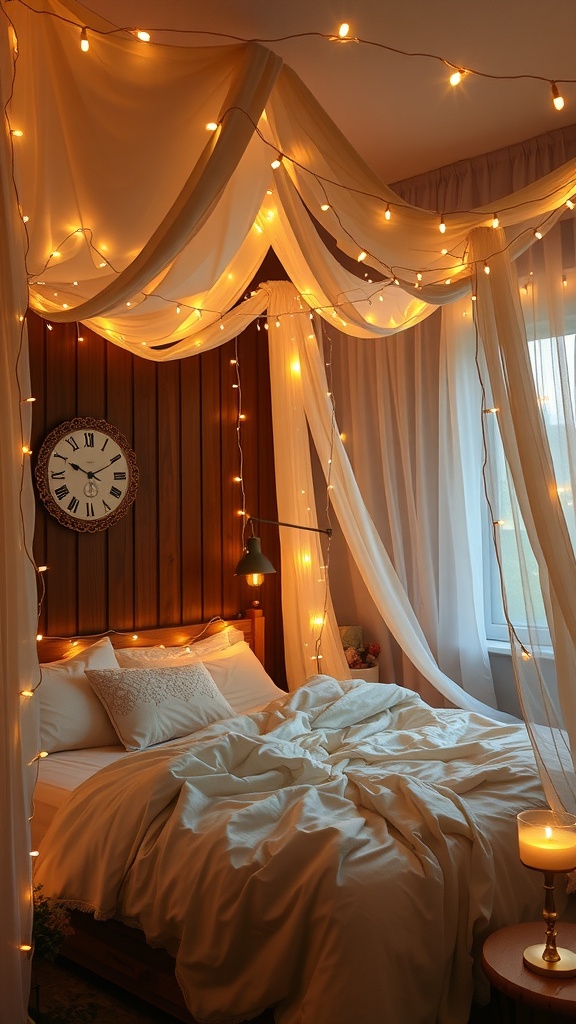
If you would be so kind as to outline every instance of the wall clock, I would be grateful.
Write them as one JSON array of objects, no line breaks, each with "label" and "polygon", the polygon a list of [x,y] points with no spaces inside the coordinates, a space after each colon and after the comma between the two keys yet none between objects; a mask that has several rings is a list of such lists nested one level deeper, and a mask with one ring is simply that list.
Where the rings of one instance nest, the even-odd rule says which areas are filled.
[{"label": "wall clock", "polygon": [[106,529],[123,517],[134,500],[138,484],[138,470],[135,456],[126,439],[117,428],[101,419],[76,418],[58,425],[45,439],[40,449],[35,471],[38,492],[48,512],[64,526],[79,531],[95,532]]}]

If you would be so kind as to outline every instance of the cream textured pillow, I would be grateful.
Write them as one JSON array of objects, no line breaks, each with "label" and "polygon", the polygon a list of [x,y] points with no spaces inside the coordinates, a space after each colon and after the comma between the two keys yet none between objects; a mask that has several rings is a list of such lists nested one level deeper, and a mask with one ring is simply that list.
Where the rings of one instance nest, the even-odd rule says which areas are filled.
[{"label": "cream textured pillow", "polygon": [[231,626],[201,640],[195,641],[185,646],[175,646],[171,647],[159,646],[124,648],[116,650],[116,655],[119,666],[128,668],[141,666],[145,667],[164,662],[171,664],[194,662],[197,658],[203,659],[205,655],[210,655],[229,648],[236,643],[243,641],[244,634],[239,630]]},{"label": "cream textured pillow", "polygon": [[208,656],[202,656],[202,662],[208,670],[218,689],[228,702],[236,714],[240,714],[260,709],[280,697],[286,697],[286,691],[277,687],[246,641],[242,641],[227,649]]},{"label": "cream textured pillow", "polygon": [[41,684],[38,690],[40,714],[40,748],[50,753],[62,750],[118,745],[117,735],[105,711],[89,683],[86,674],[86,669],[117,669],[118,665],[110,639],[106,637],[72,656],[55,662],[41,664]]},{"label": "cream textured pillow", "polygon": [[219,692],[208,672],[199,660],[191,664],[110,670],[96,670],[87,672],[89,680],[105,708],[121,741],[128,750],[136,750],[190,734],[213,722],[235,716],[232,708]]}]

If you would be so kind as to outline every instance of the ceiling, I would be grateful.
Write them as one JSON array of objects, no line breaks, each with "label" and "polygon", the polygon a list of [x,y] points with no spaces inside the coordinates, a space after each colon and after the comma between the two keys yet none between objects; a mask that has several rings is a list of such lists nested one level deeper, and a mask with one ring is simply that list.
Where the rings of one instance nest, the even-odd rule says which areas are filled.
[{"label": "ceiling", "polygon": [[[566,102],[561,113],[553,108],[550,81],[575,78],[574,49],[576,38],[576,1],[567,0],[396,0],[238,0],[92,0],[85,4],[117,25],[150,29],[154,42],[200,45],[226,44],[234,37],[261,39],[297,72],[324,108],[375,172],[388,183],[528,138],[576,122],[576,82],[560,86]],[[483,74],[466,76],[457,88],[449,85],[450,70],[436,57]],[[342,21],[350,23],[350,34],[368,42],[337,42],[306,33],[336,34]],[[412,52],[414,57],[392,52],[381,46]],[[167,29],[194,30],[187,36]],[[298,34],[298,38],[280,41],[278,37]],[[506,80],[503,76],[530,76]]]}]

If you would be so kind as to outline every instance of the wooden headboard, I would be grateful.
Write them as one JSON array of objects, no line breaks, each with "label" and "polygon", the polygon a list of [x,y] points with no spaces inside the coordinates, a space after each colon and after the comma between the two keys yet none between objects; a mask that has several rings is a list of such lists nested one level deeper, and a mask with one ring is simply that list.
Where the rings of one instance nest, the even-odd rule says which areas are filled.
[{"label": "wooden headboard", "polygon": [[230,620],[216,619],[201,624],[185,624],[171,627],[117,632],[111,630],[104,633],[87,636],[71,637],[43,637],[37,640],[38,657],[41,663],[57,660],[71,653],[71,649],[77,652],[107,636],[115,648],[161,645],[170,646],[184,646],[201,637],[206,637],[230,626],[242,631],[246,640],[262,664],[264,663],[265,645],[265,619],[261,609],[248,609],[244,618]]}]

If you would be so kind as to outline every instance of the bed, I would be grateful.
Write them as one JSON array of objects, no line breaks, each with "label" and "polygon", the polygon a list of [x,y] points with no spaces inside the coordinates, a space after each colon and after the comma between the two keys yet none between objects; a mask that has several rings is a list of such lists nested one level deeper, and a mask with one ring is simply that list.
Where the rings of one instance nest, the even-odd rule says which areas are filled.
[{"label": "bed", "polygon": [[[467,1024],[472,1000],[486,1001],[489,989],[480,967],[482,943],[490,932],[507,924],[541,917],[542,879],[518,862],[515,814],[545,803],[527,735],[522,725],[501,725],[469,712],[431,709],[414,692],[398,686],[316,676],[295,694],[283,694],[266,674],[255,652],[262,653],[262,617],[256,620],[228,624],[211,643],[226,645],[218,651],[202,650],[206,637],[191,643],[192,631],[97,640],[65,661],[44,667],[46,717],[43,738],[55,748],[41,764],[34,819],[40,840],[35,878],[47,895],[57,895],[76,909],[78,960],[100,971],[139,993],[182,1019],[213,1022],[249,1020],[273,1005],[277,1024],[405,1024]],[[90,715],[67,701],[66,723],[58,724],[63,692],[51,694],[74,656],[85,678],[75,685],[99,712],[99,743],[92,743]],[[84,716],[84,748],[70,747],[75,719]],[[171,989],[156,958],[173,963],[178,986]],[[192,671],[196,672],[191,710],[181,706]],[[134,692],[144,696],[145,709],[134,708]],[[233,681],[236,660],[243,664]]]}]

